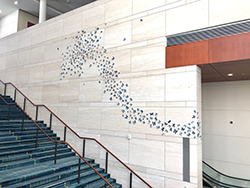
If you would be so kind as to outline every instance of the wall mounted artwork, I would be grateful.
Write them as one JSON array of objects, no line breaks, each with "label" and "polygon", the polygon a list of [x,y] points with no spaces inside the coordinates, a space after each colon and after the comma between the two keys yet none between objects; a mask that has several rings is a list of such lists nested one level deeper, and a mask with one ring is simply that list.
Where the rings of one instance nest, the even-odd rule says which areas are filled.
[{"label": "wall mounted artwork", "polygon": [[[62,54],[63,58],[63,62],[61,66],[61,79],[64,79],[69,76],[75,75],[81,77],[84,73],[84,67],[87,63],[89,67],[97,66],[96,67],[100,75],[99,83],[104,83],[105,87],[102,93],[109,95],[109,100],[116,102],[117,106],[121,106],[121,114],[124,119],[130,124],[147,124],[149,127],[159,129],[159,134],[166,135],[172,134],[182,136],[182,137],[199,138],[201,137],[201,123],[199,119],[199,113],[195,110],[193,111],[193,115],[190,119],[190,121],[185,124],[182,124],[171,121],[173,120],[163,121],[158,118],[158,112],[153,112],[147,113],[142,109],[133,107],[133,99],[128,93],[129,84],[123,82],[118,80],[120,74],[119,70],[115,70],[115,62],[116,60],[114,56],[106,56],[107,51],[104,47],[101,41],[102,41],[104,31],[96,27],[96,30],[87,33],[85,30],[79,31],[77,35],[73,37],[73,43],[67,46],[66,51]],[[126,40],[125,38],[122,40]]]}]

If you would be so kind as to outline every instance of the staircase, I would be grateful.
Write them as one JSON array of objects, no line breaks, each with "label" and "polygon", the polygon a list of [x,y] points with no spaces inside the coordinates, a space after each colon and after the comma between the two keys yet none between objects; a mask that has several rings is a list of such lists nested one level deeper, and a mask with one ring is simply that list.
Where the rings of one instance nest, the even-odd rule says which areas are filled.
[{"label": "staircase", "polygon": [[[109,187],[111,186],[106,186],[104,181],[86,162],[81,159],[64,143],[58,143],[56,144],[49,139],[26,114],[25,115],[17,105],[6,105],[4,101],[0,97],[0,188],[5,187],[13,188],[20,187],[53,187],[57,188],[62,187],[83,187],[94,188]],[[90,164],[115,188],[121,188],[123,185],[117,184],[115,179],[110,177],[110,174],[104,172],[104,169],[100,168],[100,165],[95,163],[94,159],[88,158],[84,159]],[[41,121],[35,121],[44,131],[48,136],[54,140],[60,140],[60,138],[45,124]],[[10,97],[0,95],[7,103],[15,103]],[[38,138],[38,142],[36,142],[36,138]],[[80,171],[80,176],[77,175]]]}]

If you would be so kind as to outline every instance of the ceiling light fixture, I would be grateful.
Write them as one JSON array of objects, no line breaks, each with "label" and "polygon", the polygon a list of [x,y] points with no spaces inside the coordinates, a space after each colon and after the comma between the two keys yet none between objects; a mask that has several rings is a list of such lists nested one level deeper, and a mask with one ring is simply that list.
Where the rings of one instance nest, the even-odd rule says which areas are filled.
[{"label": "ceiling light fixture", "polygon": [[18,3],[18,1],[15,1],[14,4],[17,5]]},{"label": "ceiling light fixture", "polygon": [[0,13],[2,13],[2,10],[0,10]]},{"label": "ceiling light fixture", "polygon": [[229,73],[228,76],[231,77],[233,76],[233,73]]}]

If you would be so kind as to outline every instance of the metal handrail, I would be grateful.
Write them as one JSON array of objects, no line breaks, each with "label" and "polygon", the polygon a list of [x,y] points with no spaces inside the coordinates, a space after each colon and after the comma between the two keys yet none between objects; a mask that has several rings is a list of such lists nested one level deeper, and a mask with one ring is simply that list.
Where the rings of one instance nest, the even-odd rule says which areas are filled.
[{"label": "metal handrail", "polygon": [[[79,138],[84,140],[85,143],[85,140],[92,140],[96,142],[97,143],[110,154],[126,168],[130,171],[130,187],[132,187],[132,174],[133,174],[137,177],[144,183],[149,187],[152,188],[154,188],[150,185],[136,173],[124,163],[110,151],[103,145],[97,140],[95,138],[83,137],[82,137],[79,135],[70,127],[62,120],[55,114],[45,105],[41,104],[37,105],[35,104],[27,97],[14,85],[10,82],[4,83],[1,79],[0,81],[1,83],[5,85],[4,92],[5,95],[6,93],[6,85],[8,84],[12,85],[15,89],[16,90],[23,95],[23,97],[27,99],[32,105],[38,107],[38,106],[42,106],[44,107],[52,114],[72,132]],[[37,115],[36,116],[37,118]],[[84,151],[83,152],[84,154]],[[107,159],[107,156],[106,157]]]},{"label": "metal handrail", "polygon": [[245,179],[231,176],[224,174],[220,172],[214,168],[204,161],[202,161],[203,163],[213,170],[221,175],[225,176],[229,178],[243,181],[247,181],[250,182],[250,180],[249,179]]},{"label": "metal handrail", "polygon": [[[6,105],[9,105],[9,110],[8,121],[10,118],[10,107],[11,105],[15,105],[19,107],[26,116],[27,114],[27,117],[42,131],[53,143],[54,141],[56,145],[55,150],[55,161],[54,163],[56,164],[57,147],[57,143],[61,143],[66,144],[82,159],[84,160],[84,162],[88,164],[102,179],[112,188],[114,188],[98,171],[91,165],[90,164],[90,163],[79,154],[68,142],[62,141],[53,140],[37,123],[16,103],[7,103],[3,97],[1,95],[0,98],[4,101]],[[80,183],[80,172],[79,174],[80,166],[78,169],[78,183]],[[36,148],[37,146],[38,138],[37,136],[36,139]],[[37,130],[37,135],[38,137],[38,128]],[[80,164],[80,158],[79,160],[79,166]]]},{"label": "metal handrail", "polygon": [[243,187],[235,185],[224,183],[217,180],[213,178],[204,172],[203,173],[203,178],[205,178],[210,181],[213,183],[211,184],[214,184],[218,186],[223,186],[223,188],[245,188],[247,187]]}]

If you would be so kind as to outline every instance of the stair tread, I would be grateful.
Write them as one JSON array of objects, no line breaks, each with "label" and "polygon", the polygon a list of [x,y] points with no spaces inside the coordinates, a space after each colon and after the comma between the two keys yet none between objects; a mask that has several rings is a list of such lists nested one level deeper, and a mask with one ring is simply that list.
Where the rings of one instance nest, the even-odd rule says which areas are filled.
[{"label": "stair tread", "polygon": [[[34,166],[33,168],[21,169],[13,171],[13,170],[8,174],[7,175],[3,174],[0,173],[1,177],[0,178],[0,182],[9,182],[18,181],[24,179],[29,179],[38,175],[49,173],[54,173],[54,172],[66,167],[79,164],[78,163],[78,157],[74,156],[75,157],[69,157],[65,158],[62,160],[57,159],[58,163],[56,164],[53,163],[55,162],[47,162],[42,164],[40,163],[33,165]],[[91,159],[88,159],[88,161],[91,161]]]},{"label": "stair tread", "polygon": [[[34,139],[25,139],[21,140],[7,141],[1,142],[0,145],[11,144],[12,143],[19,143],[32,141],[36,142],[35,141]],[[40,137],[40,139],[50,139],[45,135],[44,137]],[[57,138],[59,137],[52,136],[49,138],[54,139],[52,138]],[[0,150],[2,147],[0,146]],[[38,140],[39,142],[39,139]]]},{"label": "stair tread", "polygon": [[[13,135],[15,134],[8,136],[2,136],[0,137],[0,141],[3,141],[7,139],[20,140],[24,140],[25,138],[34,137],[36,138],[36,133],[32,134],[20,135]],[[41,133],[38,133],[38,137],[42,137],[46,136],[43,132],[39,132]],[[52,135],[55,136],[57,135],[54,133],[47,133],[48,136]]]},{"label": "stair tread", "polygon": [[[99,180],[94,182],[88,185],[91,187],[94,188],[99,188],[103,186],[105,186],[106,182],[102,179]],[[111,185],[117,181],[113,178],[109,178],[107,179],[106,179]],[[108,185],[107,186],[108,188]]]},{"label": "stair tread", "polygon": [[[34,148],[29,148],[18,150],[17,150],[10,152],[11,151],[6,152],[2,152],[1,151],[0,156],[2,155],[5,155],[10,154],[8,155],[19,153],[26,153],[32,151],[43,151],[47,148],[48,149],[52,149],[56,146],[53,145],[51,146],[42,147]],[[57,146],[58,148],[63,147],[65,147],[61,144]]]},{"label": "stair tread", "polygon": [[[42,187],[46,186],[46,188],[53,187],[59,185],[63,183],[65,185],[63,186],[73,184],[70,182],[74,180],[77,181],[78,179],[78,175],[74,175],[72,176],[58,180],[59,181],[52,182],[48,184],[39,186],[36,188],[44,188]],[[80,178],[81,176],[81,180],[79,185],[82,184],[87,184],[89,182],[93,182],[91,181],[96,180],[100,178],[102,178],[93,171],[89,171],[85,173],[81,173]],[[105,176],[109,176],[109,174],[102,173],[103,169],[102,168],[98,168],[96,169],[101,175]],[[89,177],[87,177],[85,176],[89,174],[93,176]]]},{"label": "stair tread", "polygon": [[[35,179],[31,179],[27,181],[17,184],[14,185],[13,188],[16,187],[27,185],[31,185],[37,183],[38,181],[47,180],[47,184],[49,180],[47,179],[52,178],[50,179],[58,177],[58,180],[62,178],[64,176],[69,176],[74,173],[77,173],[78,171],[78,162],[77,158],[75,163],[73,162],[64,163],[64,164],[60,166],[55,168],[55,169],[51,171],[52,173]],[[90,168],[86,163],[82,163],[81,166],[81,170],[86,170]],[[76,165],[70,169],[67,169],[60,171],[60,169],[64,169],[62,168],[73,166],[71,165]],[[98,167],[98,164],[93,164],[94,167]],[[38,174],[42,172],[37,173]],[[31,174],[34,175],[36,174]],[[42,185],[44,184],[43,182]],[[54,181],[56,181],[55,179]],[[39,186],[38,184],[37,186]],[[10,187],[12,187],[11,185]]]},{"label": "stair tread", "polygon": [[[46,161],[46,162],[42,164],[40,163],[35,164],[34,166],[30,166],[30,167],[24,169],[23,167],[18,168],[14,169],[10,169],[8,170],[9,174],[8,174],[10,178],[12,178],[13,174],[25,175],[25,172],[29,173],[31,173],[31,172],[33,168],[38,168],[39,166],[39,169],[41,165],[45,167],[51,168],[52,166],[53,168],[54,162],[55,161]],[[59,163],[66,164],[67,162],[71,162],[68,160],[72,160],[76,159],[76,156],[72,156],[65,158],[57,159],[57,164]],[[1,180],[2,175],[5,175],[5,172],[4,171],[0,171],[0,176],[1,174],[0,178]],[[26,171],[26,169],[32,169],[29,172]],[[35,169],[34,171],[36,171]]]},{"label": "stair tread", "polygon": [[[0,131],[0,137],[8,136],[12,136],[14,135],[18,136],[18,135],[22,136],[20,135],[36,134],[36,130],[34,129],[35,130],[25,131],[21,132],[23,131],[13,131],[15,132],[7,131],[9,132],[5,131]],[[48,129],[44,129],[43,128],[44,132],[49,133],[53,133],[53,131]],[[43,132],[39,129],[38,133],[42,133]]]},{"label": "stair tread", "polygon": [[[2,150],[6,150],[11,151],[12,149],[16,149],[18,146],[19,150],[21,148],[25,149],[23,148],[35,148],[35,142],[31,142],[33,143],[18,145],[19,144],[15,145],[3,147],[0,147],[0,151]],[[50,141],[49,139],[40,139],[38,143],[38,147],[44,146],[55,145],[55,143]],[[61,144],[63,143],[58,143]]]},{"label": "stair tread", "polygon": [[[49,158],[50,157],[54,157],[54,154],[49,155],[45,156],[35,158],[35,159],[32,158],[26,159],[19,161],[10,162],[2,163],[0,164],[0,168],[3,167],[11,166],[12,164],[12,166],[18,164],[27,163],[31,162],[35,164],[38,162],[39,162],[43,159]],[[57,156],[58,157],[62,156],[64,154],[58,153]],[[66,154],[71,155],[75,153],[70,154],[72,153],[68,153]]]},{"label": "stair tread", "polygon": [[[27,154],[23,153],[25,154],[20,154],[13,156],[8,156],[0,157],[0,162],[4,163],[5,162],[12,161],[16,159],[17,160],[25,159],[26,158],[30,158],[35,159],[37,158],[36,155],[40,155],[42,154],[44,155],[55,151],[53,150],[48,150],[44,151],[36,152]],[[57,150],[59,153],[63,151],[70,151],[70,148],[58,148]]]}]

